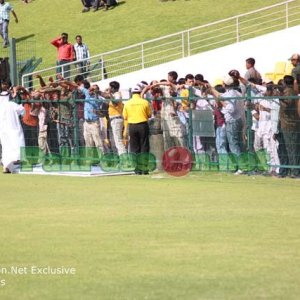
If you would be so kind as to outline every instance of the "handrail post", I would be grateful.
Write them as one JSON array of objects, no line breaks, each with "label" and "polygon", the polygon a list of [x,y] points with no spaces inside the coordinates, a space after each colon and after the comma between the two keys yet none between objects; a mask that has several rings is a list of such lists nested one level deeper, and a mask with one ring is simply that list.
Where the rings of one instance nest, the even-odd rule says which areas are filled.
[{"label": "handrail post", "polygon": [[141,47],[141,64],[143,70],[145,68],[144,55],[144,45],[142,42]]},{"label": "handrail post", "polygon": [[191,54],[191,49],[190,46],[191,48],[190,43],[191,45],[190,40],[190,30],[188,30],[187,33],[187,38],[188,52],[188,56],[192,55]]},{"label": "handrail post", "polygon": [[182,38],[181,36],[182,40],[182,58],[186,57],[185,56],[185,45],[184,36],[184,32],[182,32]]},{"label": "handrail post", "polygon": [[247,145],[248,153],[251,152],[253,152],[253,134],[251,129],[252,127],[252,120],[251,107],[252,101],[251,94],[251,90],[249,86],[248,86],[246,90],[246,101],[247,105],[246,116],[246,125]]},{"label": "handrail post", "polygon": [[237,17],[236,20],[236,42],[238,43],[240,40],[239,25],[239,17]]},{"label": "handrail post", "polygon": [[[192,110],[193,102],[195,101],[192,88],[190,86],[189,90],[188,99],[189,107],[188,114],[189,112],[188,125],[188,147],[191,152],[194,152],[193,143],[193,115]],[[183,99],[180,100],[183,101]]]},{"label": "handrail post", "polygon": [[286,29],[289,28],[289,5],[288,7],[289,3],[288,1],[285,6],[286,6]]},{"label": "handrail post", "polygon": [[9,60],[10,66],[10,76],[11,84],[13,85],[17,85],[17,63],[16,46],[16,40],[15,38],[11,38],[10,41],[10,56]]},{"label": "handrail post", "polygon": [[104,58],[102,54],[101,59],[101,80],[102,80],[106,79],[104,77]]}]

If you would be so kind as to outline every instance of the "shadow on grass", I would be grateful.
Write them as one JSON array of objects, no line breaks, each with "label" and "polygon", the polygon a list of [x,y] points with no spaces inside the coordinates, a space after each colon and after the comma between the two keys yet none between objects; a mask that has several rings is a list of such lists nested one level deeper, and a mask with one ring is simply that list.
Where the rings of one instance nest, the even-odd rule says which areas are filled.
[{"label": "shadow on grass", "polygon": [[17,44],[18,43],[31,38],[35,36],[35,34],[29,34],[31,35],[27,35],[16,39]]}]

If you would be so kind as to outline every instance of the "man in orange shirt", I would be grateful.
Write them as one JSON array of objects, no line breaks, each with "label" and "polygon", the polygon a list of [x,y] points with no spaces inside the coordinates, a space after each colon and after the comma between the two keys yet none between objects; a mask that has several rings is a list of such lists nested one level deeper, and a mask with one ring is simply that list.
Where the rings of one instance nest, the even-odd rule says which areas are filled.
[{"label": "man in orange shirt", "polygon": [[70,80],[70,66],[68,63],[72,62],[74,59],[74,49],[72,44],[68,42],[68,34],[66,33],[62,33],[61,36],[51,41],[51,44],[57,48],[58,56],[57,65],[59,66],[57,69],[57,73],[60,73],[64,79]]},{"label": "man in orange shirt", "polygon": [[22,126],[24,134],[25,142],[25,146],[28,147],[37,147],[38,145],[38,119],[37,114],[35,114],[36,108],[34,103],[24,102],[28,101],[32,98],[31,97],[29,93],[24,87],[20,86],[15,86],[14,89],[13,98],[15,98],[15,100],[18,96],[22,101],[23,106],[25,110],[24,114],[22,118]]}]

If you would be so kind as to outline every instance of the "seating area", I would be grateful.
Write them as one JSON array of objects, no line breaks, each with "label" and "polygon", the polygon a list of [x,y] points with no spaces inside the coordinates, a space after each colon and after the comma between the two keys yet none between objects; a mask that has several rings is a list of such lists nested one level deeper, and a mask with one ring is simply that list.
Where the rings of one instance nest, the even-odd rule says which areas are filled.
[{"label": "seating area", "polygon": [[286,75],[291,75],[291,72],[293,68],[293,66],[290,61],[286,62],[282,61],[279,61],[275,63],[275,64],[273,72],[269,72],[265,73],[265,78],[267,78],[271,80],[275,83],[276,83]]},{"label": "seating area", "polygon": [[[285,62],[284,73],[288,73],[290,68],[290,63],[288,60],[292,53],[299,53],[299,45],[298,40],[294,37],[300,35],[300,26],[296,26],[287,29],[271,33],[266,35],[232,44],[227,46],[208,51],[170,62],[126,74],[113,77],[97,82],[101,89],[107,88],[110,81],[116,80],[120,83],[121,89],[126,89],[133,86],[142,79],[149,82],[155,78],[161,79],[166,77],[166,75],[170,70],[174,70],[181,74],[199,74],[197,73],[205,74],[205,79],[212,83],[217,79],[222,79],[227,74],[229,70],[234,69],[238,70],[243,75],[246,73],[245,62],[246,57],[254,57],[256,60],[256,68],[264,78],[265,73],[275,73],[275,66],[276,62]],[[279,47],[278,41],[286,46]]]}]

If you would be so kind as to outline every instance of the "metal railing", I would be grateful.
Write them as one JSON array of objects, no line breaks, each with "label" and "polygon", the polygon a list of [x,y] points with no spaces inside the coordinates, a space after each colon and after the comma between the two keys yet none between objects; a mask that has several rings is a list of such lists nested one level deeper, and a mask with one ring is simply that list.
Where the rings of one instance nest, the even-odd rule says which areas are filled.
[{"label": "metal railing", "polygon": [[[165,155],[169,150],[179,146],[189,151],[193,155],[192,162],[194,171],[221,171],[230,172],[238,169],[249,174],[265,174],[278,173],[284,177],[296,174],[300,176],[300,158],[299,154],[300,140],[290,136],[300,136],[299,126],[287,129],[284,125],[285,116],[279,114],[281,107],[292,116],[296,115],[297,105],[292,102],[298,100],[298,96],[280,96],[278,86],[273,86],[275,95],[271,96],[252,96],[250,87],[247,88],[247,93],[243,96],[229,97],[231,103],[243,101],[245,119],[241,117],[235,129],[235,138],[229,140],[230,135],[226,128],[233,121],[227,122],[224,118],[223,125],[217,123],[213,116],[213,111],[220,110],[208,102],[215,99],[210,96],[203,98],[194,97],[191,92],[188,98],[177,97],[171,98],[161,98],[161,108],[149,119],[150,137],[150,153],[152,157],[148,163],[155,166],[149,171],[154,171],[155,167],[162,164]],[[58,92],[56,100],[49,100],[45,95],[38,99],[25,100],[19,102],[34,105],[38,104],[38,111],[41,106],[50,113],[46,121],[47,129],[38,133],[38,127],[24,129],[26,147],[21,148],[21,171],[31,173],[38,163],[46,172],[77,171],[91,171],[91,166],[97,163],[105,172],[116,171],[134,171],[138,159],[135,153],[131,153],[129,146],[124,153],[119,155],[109,119],[107,106],[100,107],[100,103],[108,103],[111,99],[92,100],[98,102],[98,115],[99,129],[98,134],[103,143],[101,147],[90,147],[86,145],[84,133],[84,122],[83,118],[84,102],[92,101],[87,99],[77,99],[78,94],[74,92],[68,99],[61,99]],[[181,100],[187,101],[191,104],[189,110],[189,118],[183,121],[178,115],[181,110]],[[252,114],[253,109],[259,112],[266,112],[270,118],[261,117],[258,121],[258,127],[252,126],[255,119]],[[171,118],[163,112],[176,100],[177,105],[176,114]],[[199,99],[207,102],[207,108],[198,110],[195,105]],[[175,159],[173,163],[187,164],[186,160]],[[259,100],[264,102],[258,106],[252,106]],[[140,159],[140,163],[145,164],[145,160]],[[153,106],[154,99],[149,100]],[[222,143],[216,141],[221,137]],[[290,104],[286,108],[286,100]],[[297,123],[295,118],[291,123]],[[224,133],[220,136],[219,130]],[[269,109],[263,111],[262,107]]]},{"label": "metal railing", "polygon": [[[217,48],[242,41],[265,34],[294,26],[300,24],[300,0],[289,0],[257,10],[186,30],[119,49],[103,53],[90,57],[88,61],[88,70],[86,75],[94,82],[143,69]],[[22,85],[28,87],[34,87],[39,85],[38,79],[34,75],[39,74],[46,79],[48,77],[55,77],[57,72],[57,66],[31,73],[26,74],[22,76]],[[68,79],[72,80],[79,72],[78,61],[66,64],[65,67],[71,68],[70,74]],[[62,69],[62,77],[65,75],[64,69]],[[82,62],[87,64],[87,60]]]}]

